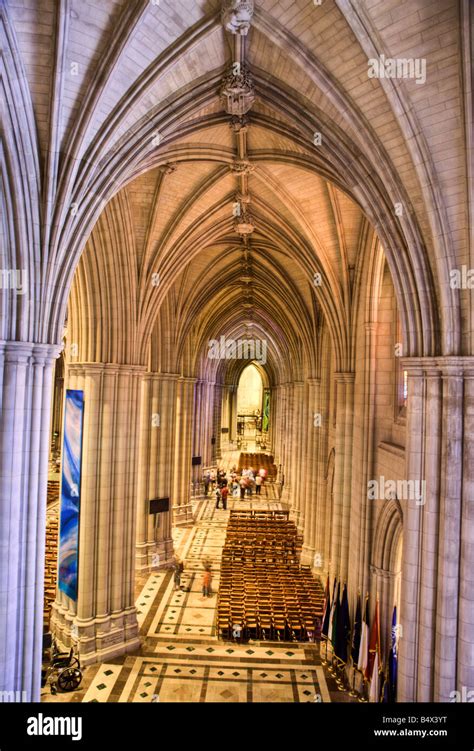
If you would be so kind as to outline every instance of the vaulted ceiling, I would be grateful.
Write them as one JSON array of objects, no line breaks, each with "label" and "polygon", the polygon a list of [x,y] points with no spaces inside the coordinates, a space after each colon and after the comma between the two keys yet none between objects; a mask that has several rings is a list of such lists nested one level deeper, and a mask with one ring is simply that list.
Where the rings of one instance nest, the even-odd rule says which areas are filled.
[{"label": "vaulted ceiling", "polygon": [[[124,2],[9,1],[4,20],[30,93],[38,143],[29,182],[37,186],[41,231],[43,338],[48,339],[62,328],[68,289],[77,268],[69,306],[70,336],[81,344],[79,359],[143,363],[154,326],[171,327],[166,345],[179,358],[167,367],[178,367],[187,346],[189,362],[211,337],[244,334],[252,326],[269,337],[274,369],[280,359],[293,362],[298,373],[314,371],[321,318],[329,326],[339,369],[350,369],[357,279],[376,233],[386,252],[401,310],[408,353],[426,354],[459,349],[459,299],[449,287],[448,258],[463,253],[467,243],[465,200],[453,190],[453,173],[462,184],[467,170],[460,156],[464,147],[462,82],[459,67],[459,3],[449,0],[434,12],[431,0],[400,2],[384,12],[381,3],[326,0],[318,7],[308,0],[256,0],[250,28],[237,50],[236,36],[223,29],[220,0],[172,0]],[[427,84],[368,78],[367,59],[371,54],[419,55],[422,28],[422,49],[427,61]],[[237,128],[219,95],[230,65],[240,53],[252,78],[255,101]],[[239,202],[254,230],[246,236],[236,231],[235,205]],[[401,217],[393,209],[397,203],[404,207]]]}]

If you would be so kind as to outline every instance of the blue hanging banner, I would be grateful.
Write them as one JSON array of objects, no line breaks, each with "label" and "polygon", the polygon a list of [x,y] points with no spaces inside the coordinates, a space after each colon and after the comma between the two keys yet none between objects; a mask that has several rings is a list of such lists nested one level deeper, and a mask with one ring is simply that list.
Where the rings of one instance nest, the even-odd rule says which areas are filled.
[{"label": "blue hanging banner", "polygon": [[60,535],[58,562],[58,588],[73,600],[77,600],[78,584],[79,523],[80,507],[81,475],[82,445],[84,402],[84,392],[76,390],[67,390],[65,402],[63,450],[61,494]]}]

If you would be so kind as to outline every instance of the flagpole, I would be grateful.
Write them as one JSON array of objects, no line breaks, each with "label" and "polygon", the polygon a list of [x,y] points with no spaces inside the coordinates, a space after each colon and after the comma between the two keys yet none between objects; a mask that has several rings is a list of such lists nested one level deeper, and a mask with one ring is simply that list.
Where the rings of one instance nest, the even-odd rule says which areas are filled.
[{"label": "flagpole", "polygon": [[[357,599],[356,612],[353,623],[351,643],[351,651],[352,673],[352,688],[348,695],[354,698],[358,696],[358,694],[355,689],[355,675],[356,667],[354,659],[354,643],[356,628],[356,624],[357,614],[360,606],[360,621],[359,628],[361,631],[362,625],[362,615],[361,592],[358,588]],[[359,648],[360,646],[360,637],[359,639]]]},{"label": "flagpole", "polygon": [[[328,569],[327,576],[327,586],[326,584],[327,594],[325,591],[325,608],[322,622],[321,631],[322,632],[326,618],[326,613],[328,606],[328,601],[330,598],[330,589],[329,582],[330,576],[330,572]],[[328,634],[321,633],[321,638],[325,640],[325,657],[321,660],[321,664],[325,666],[328,664],[327,654],[328,646]],[[321,652],[321,646],[320,649]]]},{"label": "flagpole", "polygon": [[[367,685],[367,681],[365,675],[365,668],[361,669],[358,663],[357,668],[357,672],[361,672],[362,680],[361,690],[358,699],[362,703],[366,703],[367,699],[364,695]],[[368,607],[369,596],[369,592],[367,590],[366,595],[364,609],[363,622],[366,626],[367,632],[364,631],[364,635],[368,640],[368,617],[366,620],[365,616],[367,615]],[[368,658],[368,643],[367,645],[367,660]]]},{"label": "flagpole", "polygon": [[339,674],[336,679],[336,683],[338,687],[338,690],[342,691],[346,691],[344,684],[344,670],[346,663],[336,657],[337,663],[337,669],[339,670]]},{"label": "flagpole", "polygon": [[353,659],[352,662],[352,669],[353,667],[352,676],[352,687],[350,693],[349,691],[349,696],[354,697],[354,698],[358,696],[358,694],[355,689],[355,680],[356,670],[355,665]]}]

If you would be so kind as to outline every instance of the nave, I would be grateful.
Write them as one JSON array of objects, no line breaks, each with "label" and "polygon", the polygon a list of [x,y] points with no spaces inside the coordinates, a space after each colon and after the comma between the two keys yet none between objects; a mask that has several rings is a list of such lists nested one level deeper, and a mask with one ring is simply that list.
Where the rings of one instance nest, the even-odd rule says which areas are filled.
[{"label": "nave", "polygon": [[[474,324],[472,56],[473,3],[466,0],[134,0],[3,0],[0,5],[4,98],[0,173],[0,691],[36,703],[41,693],[44,626],[66,654],[76,649],[89,677],[85,690],[118,698],[140,672],[134,665],[154,654],[160,671],[170,671],[153,650],[218,649],[215,597],[201,603],[199,575],[206,546],[216,568],[229,512],[201,499],[203,473],[219,467],[225,452],[272,454],[276,493],[258,502],[283,505],[302,540],[301,561],[331,596],[332,616],[323,631],[346,666],[344,679],[351,684],[356,663],[375,687],[390,658],[397,658],[396,702],[449,702],[474,690]],[[278,581],[272,598],[230,592],[229,608],[244,606],[254,637],[293,637],[307,614]],[[371,665],[361,664],[344,625],[342,643],[333,624],[350,622],[374,633]],[[173,594],[171,564],[181,554],[191,591]],[[61,475],[60,514],[47,507],[48,474]],[[300,656],[313,648],[290,642]],[[283,625],[273,607],[286,607]]]},{"label": "nave", "polygon": [[[349,700],[348,695],[339,693],[330,676],[325,676],[320,660],[318,644],[251,640],[246,643],[217,639],[217,593],[220,583],[221,559],[231,508],[278,511],[283,505],[276,499],[274,486],[270,483],[267,488],[269,500],[230,500],[228,510],[216,509],[214,499],[198,499],[195,510],[196,520],[193,526],[174,530],[174,541],[177,555],[184,563],[181,591],[175,591],[172,571],[158,571],[137,581],[137,605],[141,645],[139,653],[85,668],[82,686],[77,692],[51,695],[48,690],[43,690],[42,701],[103,702],[298,702]],[[212,583],[213,597],[202,598],[201,583],[204,559],[211,562],[213,577]]]}]

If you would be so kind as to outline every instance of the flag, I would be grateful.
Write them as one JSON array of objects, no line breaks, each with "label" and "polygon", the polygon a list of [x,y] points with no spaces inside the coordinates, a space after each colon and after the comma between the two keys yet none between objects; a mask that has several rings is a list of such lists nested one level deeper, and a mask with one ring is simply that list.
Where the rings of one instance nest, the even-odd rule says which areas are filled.
[{"label": "flag", "polygon": [[391,637],[391,647],[389,655],[388,674],[388,693],[390,702],[396,702],[397,686],[398,649],[397,639],[398,635],[397,620],[397,611],[396,606],[394,606],[392,618]]},{"label": "flag", "polygon": [[346,584],[344,584],[341,603],[339,610],[337,624],[336,643],[335,654],[343,663],[347,663],[348,640],[350,632],[350,619]]},{"label": "flag", "polygon": [[354,621],[352,639],[351,653],[353,665],[357,664],[360,647],[361,635],[362,620],[361,603],[360,591],[358,594],[355,618]]},{"label": "flag", "polygon": [[358,658],[358,669],[364,673],[367,666],[368,654],[369,630],[369,596],[367,593],[366,597],[364,618],[361,625],[361,633],[360,646]]},{"label": "flag", "polygon": [[338,582],[336,596],[335,600],[333,603],[333,613],[331,627],[332,625],[330,637],[334,652],[336,647],[337,631],[337,624],[339,615],[340,605],[340,582]]},{"label": "flag", "polygon": [[325,591],[324,611],[322,621],[323,624],[321,634],[326,637],[328,636],[329,617],[330,613],[331,606],[329,586],[329,574],[328,574]]},{"label": "flag", "polygon": [[380,686],[379,663],[379,655],[377,651],[375,653],[372,670],[372,674],[370,683],[369,696],[369,702],[379,702],[380,698]]},{"label": "flag", "polygon": [[328,632],[327,637],[329,641],[331,641],[332,635],[332,627],[336,600],[337,580],[335,576],[333,587],[332,599],[332,603],[330,607],[328,627]]},{"label": "flag", "polygon": [[377,598],[374,619],[370,632],[367,665],[365,671],[365,678],[369,681],[371,680],[374,672],[374,665],[377,656],[377,673],[380,666],[380,635],[379,612],[379,603]]}]

